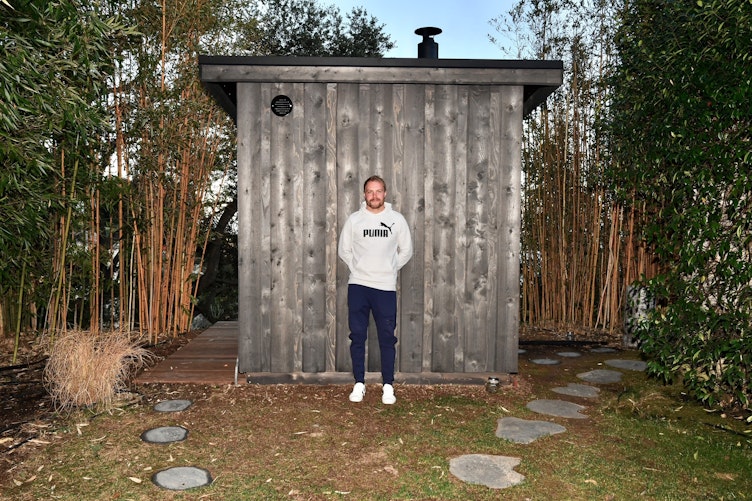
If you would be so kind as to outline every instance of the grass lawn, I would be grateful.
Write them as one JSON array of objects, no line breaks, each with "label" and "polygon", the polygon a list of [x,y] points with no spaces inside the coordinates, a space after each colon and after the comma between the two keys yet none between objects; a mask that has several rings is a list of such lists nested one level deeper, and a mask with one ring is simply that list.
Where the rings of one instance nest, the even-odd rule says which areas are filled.
[{"label": "grass lawn", "polygon": [[[752,499],[752,441],[745,420],[707,411],[683,396],[678,386],[664,386],[638,372],[624,371],[623,382],[601,385],[601,394],[593,399],[562,396],[550,390],[579,380],[575,374],[603,366],[607,358],[636,358],[635,352],[618,354],[588,354],[578,359],[566,359],[558,366],[537,366],[521,358],[517,384],[488,395],[482,386],[396,386],[398,402],[392,406],[381,405],[379,386],[370,387],[363,403],[353,404],[347,400],[349,386],[282,385],[258,386],[145,385],[134,389],[135,400],[100,415],[78,413],[55,423],[10,470],[0,488],[0,498],[18,500],[45,499],[178,499],[237,500],[260,499],[313,500],[346,499],[503,500]],[[515,470],[526,477],[522,484],[502,490],[464,483],[449,472],[449,459],[465,454],[511,455],[522,460]],[[495,437],[498,419],[509,416],[556,422],[568,431],[523,445]],[[212,485],[186,491],[171,491],[155,486],[150,479],[157,471],[176,466],[198,466],[212,473]],[[562,399],[585,405],[588,419],[564,419],[532,413],[524,405],[537,398]],[[190,431],[186,440],[170,444],[143,443],[140,433],[159,426],[182,426]],[[159,413],[152,409],[157,402],[169,399],[192,399],[192,407],[178,413]]]}]

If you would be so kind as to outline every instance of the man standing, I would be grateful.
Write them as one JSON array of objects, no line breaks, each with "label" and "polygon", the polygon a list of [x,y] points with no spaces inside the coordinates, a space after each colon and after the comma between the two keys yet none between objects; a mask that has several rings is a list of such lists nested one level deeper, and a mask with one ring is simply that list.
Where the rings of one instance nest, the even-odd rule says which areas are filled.
[{"label": "man standing", "polygon": [[350,270],[348,285],[348,304],[350,336],[351,343],[350,348],[355,385],[348,399],[353,402],[361,402],[366,394],[365,379],[365,353],[369,316],[372,311],[377,330],[381,357],[382,386],[382,403],[393,405],[396,401],[393,385],[397,338],[394,334],[397,316],[397,301],[396,288],[398,271],[411,259],[413,251],[411,235],[406,219],[385,201],[387,190],[384,179],[373,175],[364,182],[364,198],[360,210],[350,215],[345,223],[339,240],[338,253]]}]

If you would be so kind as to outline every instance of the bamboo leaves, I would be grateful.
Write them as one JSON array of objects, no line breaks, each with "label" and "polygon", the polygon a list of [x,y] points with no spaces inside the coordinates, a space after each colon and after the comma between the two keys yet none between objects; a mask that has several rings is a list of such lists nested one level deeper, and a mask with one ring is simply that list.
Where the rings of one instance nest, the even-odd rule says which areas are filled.
[{"label": "bamboo leaves", "polygon": [[[102,82],[98,79],[112,63],[107,37],[119,28],[113,21],[103,21],[85,3],[59,0],[54,2],[40,1],[24,2],[14,6],[0,5],[0,49],[4,56],[0,69],[0,87],[3,98],[0,102],[0,217],[3,222],[0,232],[0,308],[7,307],[11,292],[21,287],[22,268],[27,264],[27,276],[23,287],[51,287],[52,256],[59,215],[78,202],[65,194],[91,177],[87,174],[70,183],[65,174],[65,157],[89,170],[92,148],[104,126],[104,109],[98,106]],[[45,293],[38,289],[33,296]]]},{"label": "bamboo leaves", "polygon": [[[746,1],[720,0],[688,4],[636,2],[623,6],[623,24],[616,37],[622,63],[614,80],[613,133],[615,150],[622,168],[615,170],[614,183],[629,186],[653,217],[644,221],[645,237],[661,262],[663,273],[648,283],[654,295],[664,302],[642,334],[644,352],[655,359],[653,370],[668,379],[680,377],[697,398],[709,404],[749,406],[752,304],[749,300],[752,274],[749,243],[752,230],[749,148],[752,115],[749,111],[752,94],[749,84],[749,41],[752,37],[752,4]],[[720,360],[726,360],[722,370],[718,369]]]}]

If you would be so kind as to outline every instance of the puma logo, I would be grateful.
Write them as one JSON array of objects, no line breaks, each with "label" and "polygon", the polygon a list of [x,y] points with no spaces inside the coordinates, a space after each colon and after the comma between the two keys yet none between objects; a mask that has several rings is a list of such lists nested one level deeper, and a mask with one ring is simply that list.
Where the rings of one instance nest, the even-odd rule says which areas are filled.
[{"label": "puma logo", "polygon": [[392,232],[392,228],[394,225],[394,223],[390,226],[382,222],[379,225],[387,229],[375,228],[377,229],[363,229],[363,237],[375,237],[388,238]]}]

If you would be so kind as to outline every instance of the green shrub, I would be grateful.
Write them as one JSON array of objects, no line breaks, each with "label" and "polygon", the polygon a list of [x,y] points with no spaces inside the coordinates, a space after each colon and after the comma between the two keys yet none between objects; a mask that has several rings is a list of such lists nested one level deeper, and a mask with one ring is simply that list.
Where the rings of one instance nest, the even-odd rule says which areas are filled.
[{"label": "green shrub", "polygon": [[681,379],[691,393],[710,406],[749,408],[752,341],[752,175],[752,57],[749,52],[749,41],[752,37],[752,2],[745,0],[698,0],[694,2],[651,1],[639,0],[623,4],[619,29],[615,38],[620,63],[614,74],[611,126],[615,164],[612,180],[613,192],[646,208],[644,236],[664,272],[644,284],[659,304],[637,333],[652,372],[666,380]]},{"label": "green shrub", "polygon": [[[750,409],[750,384],[752,380],[752,344],[750,334],[748,313],[736,312],[720,312],[702,307],[695,302],[677,299],[665,306],[661,306],[649,313],[648,320],[639,326],[637,333],[643,353],[649,358],[648,367],[649,372],[670,384],[679,379],[691,395],[711,407]],[[654,287],[661,279],[657,279],[651,282]]]}]

